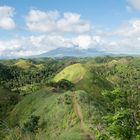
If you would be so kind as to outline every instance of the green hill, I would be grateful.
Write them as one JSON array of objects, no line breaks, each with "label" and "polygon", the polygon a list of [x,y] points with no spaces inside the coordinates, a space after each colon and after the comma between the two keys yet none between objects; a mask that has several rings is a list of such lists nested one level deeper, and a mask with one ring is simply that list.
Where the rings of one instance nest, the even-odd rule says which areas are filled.
[{"label": "green hill", "polygon": [[23,69],[29,69],[29,68],[34,66],[32,63],[26,60],[21,59],[17,61],[14,65]]},{"label": "green hill", "polygon": [[59,73],[54,77],[54,81],[57,82],[63,79],[69,80],[71,82],[76,83],[83,79],[84,75],[85,77],[86,70],[82,64],[78,63],[79,64],[74,64],[67,67]]},{"label": "green hill", "polygon": [[[53,92],[49,89],[43,89],[39,91],[26,97],[17,105],[15,107],[11,113],[10,117],[10,121],[12,125],[17,125],[17,129],[21,129],[23,127],[24,123],[28,121],[31,115],[39,116],[40,117],[39,124],[40,131],[37,133],[36,138],[45,140],[46,137],[49,140],[55,140],[53,139],[62,140],[80,140],[84,139],[89,135],[88,137],[93,137],[93,133],[90,127],[90,123],[88,122],[93,117],[89,118],[87,117],[88,113],[88,109],[87,111],[86,108],[89,104],[82,101],[82,99],[89,100],[89,95],[83,91],[76,91],[74,92],[68,91],[62,94],[63,93],[57,93]],[[16,130],[15,132],[14,131],[15,135],[17,134]],[[85,109],[81,106],[84,105]],[[84,99],[83,95],[85,95]]]},{"label": "green hill", "polygon": [[[0,139],[5,140],[82,140],[113,140],[111,139],[129,140],[133,138],[137,140],[139,139],[139,115],[137,111],[139,108],[139,86],[140,82],[139,78],[140,76],[139,65],[140,59],[136,58],[97,58],[101,61],[96,61],[92,58],[85,60],[71,61],[57,61],[51,64],[45,65],[46,60],[40,63],[33,62],[42,72],[35,75],[31,75],[37,70],[31,71],[27,68],[25,72],[30,75],[22,75],[24,81],[22,84],[22,79],[17,80],[18,75],[13,75],[18,73],[14,71],[16,67],[8,68],[4,70],[1,70],[1,84],[6,83],[2,86],[12,88],[7,85],[9,76],[16,78],[12,81],[11,79],[11,86],[15,85],[18,93],[14,93],[4,88],[0,88],[0,135]],[[23,94],[19,94],[20,86],[24,87]],[[28,86],[33,88],[28,94],[26,94]],[[130,116],[135,115],[136,121]],[[134,129],[131,124],[136,124]],[[37,79],[45,79],[41,81]],[[131,133],[135,131],[135,135]],[[4,67],[2,64],[0,68]],[[50,74],[49,78],[46,77]],[[25,66],[26,62],[24,62]],[[32,79],[30,83],[30,79]]]},{"label": "green hill", "polygon": [[31,60],[27,60],[21,59],[19,60],[13,65],[16,66],[25,70],[32,69],[37,70],[41,70],[45,67],[44,66],[43,64],[34,64]]},{"label": "green hill", "polygon": [[19,100],[19,95],[17,93],[11,92],[8,90],[0,86],[0,139],[2,140],[3,138],[3,134],[5,137],[5,133],[3,133],[3,125],[6,125],[5,123],[3,124],[3,123],[6,117],[7,118],[9,115],[10,111],[12,111],[12,110]]},{"label": "green hill", "polygon": [[57,82],[63,79],[69,80],[71,82],[75,84],[77,90],[82,90],[80,89],[87,91],[85,92],[89,92],[91,94],[96,94],[94,93],[98,94],[101,90],[106,89],[111,89],[112,87],[111,83],[104,78],[100,76],[94,72],[91,71],[91,69],[90,65],[77,63],[78,64],[74,64],[67,67],[55,76],[53,80],[56,82]]},{"label": "green hill", "polygon": [[[95,137],[95,133],[99,133],[94,127],[92,119],[97,117],[94,113],[98,113],[96,107],[99,110],[105,111],[104,103],[102,101],[99,93],[103,90],[111,87],[109,82],[91,71],[90,65],[77,63],[78,64],[73,64],[65,68],[55,76],[52,80],[55,82],[62,81],[60,80],[65,79],[75,84],[75,91],[66,91],[56,90],[52,88],[45,87],[37,92],[31,94],[24,97],[14,108],[10,114],[8,118],[10,125],[7,126],[10,131],[12,129],[11,133],[7,137],[8,140],[14,136],[16,140],[21,134],[23,140],[27,139],[25,133],[20,134],[23,130],[26,124],[30,119],[33,116],[39,117],[38,132],[34,135],[30,134],[31,139],[39,139],[43,137],[43,140],[47,137],[48,140],[55,140],[53,139],[62,140],[79,140],[90,139]],[[25,66],[29,62],[22,61]],[[95,99],[91,101],[92,97]],[[89,107],[92,106],[92,108]],[[98,118],[99,120],[99,115]]]}]

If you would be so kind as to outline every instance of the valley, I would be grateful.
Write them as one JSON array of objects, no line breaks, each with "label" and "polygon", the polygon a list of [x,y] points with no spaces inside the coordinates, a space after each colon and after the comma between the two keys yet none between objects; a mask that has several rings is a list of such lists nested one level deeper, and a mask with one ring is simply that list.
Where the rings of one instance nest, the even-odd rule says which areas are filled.
[{"label": "valley", "polygon": [[107,57],[85,58],[76,58],[72,57],[56,58],[38,58],[22,59],[0,60],[0,140],[139,140],[140,138],[140,91],[140,57],[133,57],[129,56],[123,57],[117,57],[105,56]]}]

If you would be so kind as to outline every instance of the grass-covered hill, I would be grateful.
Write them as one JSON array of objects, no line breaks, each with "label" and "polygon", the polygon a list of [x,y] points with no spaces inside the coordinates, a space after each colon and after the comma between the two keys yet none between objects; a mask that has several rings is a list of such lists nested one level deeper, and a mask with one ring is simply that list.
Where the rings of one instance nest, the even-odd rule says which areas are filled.
[{"label": "grass-covered hill", "polygon": [[34,66],[32,63],[26,60],[24,60],[20,59],[22,60],[18,60],[14,65],[21,68],[26,69],[28,69]]},{"label": "grass-covered hill", "polygon": [[[90,109],[91,100],[89,99],[93,96],[90,95],[92,91],[95,93],[98,98],[96,91],[98,89],[106,89],[106,87],[92,83],[92,75],[88,69],[83,65],[79,63],[76,64],[73,64],[65,68],[60,72],[54,76],[53,81],[58,82],[62,80],[63,79],[65,79],[75,84],[75,88],[71,91],[59,90],[61,91],[56,91],[52,88],[42,89],[37,92],[30,95],[26,97],[15,107],[11,113],[10,120],[11,124],[16,124],[17,120],[19,120],[20,129],[22,128],[25,122],[27,122],[31,115],[40,116],[39,125],[41,127],[41,131],[42,133],[37,135],[37,137],[41,138],[42,134],[47,138],[51,140],[55,139],[66,140],[74,140],[91,139],[95,138],[95,134],[98,135],[98,131],[91,125],[93,117],[95,117],[96,120],[96,116],[90,115],[92,116],[88,116],[92,111],[98,114],[95,107]],[[94,99],[92,104],[95,104],[94,103],[99,105],[98,109],[103,111],[103,101],[100,106],[98,101],[94,95]],[[86,85],[82,86],[83,82]],[[109,86],[109,81],[106,85],[108,84]],[[93,87],[91,87],[92,85],[93,84]],[[101,83],[100,79],[99,80]]]},{"label": "grass-covered hill", "polygon": [[76,83],[83,79],[86,73],[86,70],[82,64],[78,63],[76,64],[74,64],[67,67],[59,73],[54,77],[54,81],[57,82],[63,79],[69,80],[70,81],[74,83]]},{"label": "grass-covered hill", "polygon": [[1,85],[0,92],[0,108],[3,113],[0,113],[0,139],[5,140],[73,140],[139,140],[140,136],[139,134],[140,130],[140,116],[139,112],[140,102],[139,83],[140,85],[140,58],[136,57],[99,57],[95,58],[75,58],[47,59],[43,58],[39,59],[22,60],[22,61],[26,66],[21,65],[21,60],[8,60],[11,62],[6,61],[5,66],[3,62],[0,66],[0,81]]},{"label": "grass-covered hill", "polygon": [[60,140],[64,140],[66,139],[71,140],[75,139],[80,140],[85,137],[86,137],[87,134],[82,133],[81,122],[82,121],[80,117],[77,113],[77,106],[75,106],[75,102],[77,103],[78,101],[74,101],[74,97],[73,96],[77,97],[80,93],[80,91],[74,92],[72,92],[68,91],[62,94],[63,93],[55,93],[50,91],[46,89],[43,89],[34,94],[24,98],[13,110],[11,113],[10,120],[14,126],[17,122],[18,119],[21,127],[16,129],[22,129],[23,126],[24,128],[24,123],[28,121],[31,115],[38,116],[40,116],[39,122],[38,126],[40,130],[36,135],[36,139],[48,139],[52,140],[56,139]]},{"label": "grass-covered hill", "polygon": [[0,86],[0,138],[1,140],[3,135],[4,137],[5,133],[3,133],[4,129],[3,131],[3,126],[5,122],[7,117],[8,117],[10,113],[13,109],[20,99],[19,94],[12,92],[7,89],[4,88]]},{"label": "grass-covered hill", "polygon": [[[12,139],[12,135],[17,138],[19,134],[22,129],[26,129],[25,124],[29,121],[31,116],[38,116],[40,117],[38,123],[38,129],[37,133],[33,135],[32,133],[26,137],[25,133],[21,135],[20,139],[29,137],[37,139],[42,139],[47,140],[45,139],[56,140],[54,139],[63,140],[86,140],[95,139],[100,132],[101,131],[97,130],[96,123],[93,122],[97,120],[98,120],[100,115],[100,112],[104,113],[105,111],[104,103],[100,104],[97,100],[93,100],[93,99],[94,98],[84,91],[80,90],[76,91],[67,91],[63,93],[55,92],[50,89],[42,89],[37,92],[25,97],[20,103],[16,105],[14,109],[11,112],[9,118],[9,124],[13,127],[14,127],[14,130],[13,130],[11,134],[7,136],[7,140],[9,136]],[[31,131],[33,129],[29,128],[27,128]],[[12,129],[10,126],[9,125],[9,129]]]},{"label": "grass-covered hill", "polygon": [[94,92],[98,93],[100,90],[107,89],[111,89],[112,87],[111,83],[104,78],[103,77],[99,77],[99,76],[95,74],[97,73],[92,73],[92,67],[88,66],[90,65],[77,63],[72,65],[71,65],[67,67],[60,72],[55,76],[53,80],[56,82],[61,81],[59,80],[65,79],[75,84],[77,90],[78,89],[82,89],[90,93]]},{"label": "grass-covered hill", "polygon": [[15,64],[14,62],[14,66],[16,66],[22,69],[27,70],[31,69],[34,70],[41,70],[45,67],[44,66],[43,64],[34,63],[34,61],[23,59],[19,59]]}]

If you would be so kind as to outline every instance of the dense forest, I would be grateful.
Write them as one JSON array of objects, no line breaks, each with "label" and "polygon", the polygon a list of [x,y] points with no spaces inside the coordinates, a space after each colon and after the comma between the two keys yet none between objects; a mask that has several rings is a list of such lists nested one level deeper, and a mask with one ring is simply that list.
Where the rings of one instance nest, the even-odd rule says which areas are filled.
[{"label": "dense forest", "polygon": [[130,56],[122,57],[117,57],[105,56],[107,57],[85,58],[73,58],[69,57],[59,58],[44,58],[24,59],[0,60],[0,140],[55,140],[53,139],[62,140],[140,140],[140,57],[134,57]]}]

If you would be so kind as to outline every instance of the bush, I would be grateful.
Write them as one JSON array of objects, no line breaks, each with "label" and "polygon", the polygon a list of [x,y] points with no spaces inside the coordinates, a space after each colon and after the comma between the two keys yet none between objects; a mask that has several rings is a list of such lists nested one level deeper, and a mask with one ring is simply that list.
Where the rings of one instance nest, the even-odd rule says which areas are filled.
[{"label": "bush", "polygon": [[69,90],[73,90],[75,86],[73,83],[65,79],[63,79],[57,82],[52,82],[48,83],[48,85],[59,89]]},{"label": "bush", "polygon": [[25,132],[36,133],[37,129],[38,131],[39,125],[38,125],[40,117],[38,116],[34,116],[33,114],[25,124],[24,122],[23,131]]},{"label": "bush", "polygon": [[67,94],[65,94],[64,98],[65,96],[65,104],[69,104],[67,105],[71,104],[72,100],[71,101],[71,96]]},{"label": "bush", "polygon": [[98,133],[96,137],[97,140],[108,140],[108,137],[104,134]]}]

